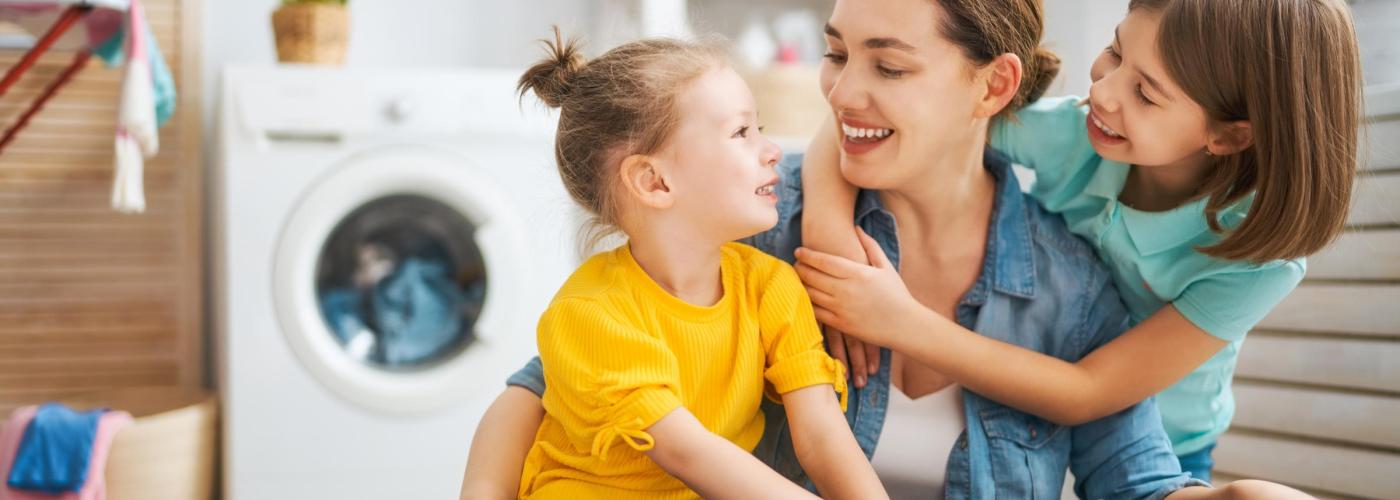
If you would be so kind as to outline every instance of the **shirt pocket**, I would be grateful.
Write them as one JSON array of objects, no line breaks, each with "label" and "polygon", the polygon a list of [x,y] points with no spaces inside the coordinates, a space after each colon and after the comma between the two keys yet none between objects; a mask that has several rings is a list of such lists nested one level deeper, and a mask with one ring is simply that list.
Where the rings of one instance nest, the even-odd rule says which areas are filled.
[{"label": "shirt pocket", "polygon": [[988,439],[992,473],[996,488],[996,498],[1039,499],[1059,499],[1068,465],[1068,434],[1065,427],[1010,408],[1000,407],[979,411],[979,417]]}]

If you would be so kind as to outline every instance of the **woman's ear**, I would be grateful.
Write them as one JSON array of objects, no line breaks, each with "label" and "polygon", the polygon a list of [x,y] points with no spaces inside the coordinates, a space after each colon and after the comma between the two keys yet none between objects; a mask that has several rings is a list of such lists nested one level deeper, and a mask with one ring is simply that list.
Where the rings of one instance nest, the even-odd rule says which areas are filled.
[{"label": "woman's ear", "polygon": [[1006,53],[995,58],[987,65],[977,70],[979,75],[978,81],[983,85],[983,93],[978,100],[975,111],[978,118],[989,118],[997,115],[1015,98],[1018,93],[1024,69],[1022,62],[1016,54]]},{"label": "woman's ear", "polygon": [[1238,153],[1252,146],[1253,142],[1252,125],[1248,120],[1237,120],[1213,125],[1209,133],[1206,148],[1209,153],[1216,156],[1224,156]]},{"label": "woman's ear", "polygon": [[623,159],[620,168],[620,176],[627,192],[639,203],[643,206],[659,209],[668,208],[674,204],[674,198],[665,175],[659,167],[657,158],[648,155],[634,154]]}]

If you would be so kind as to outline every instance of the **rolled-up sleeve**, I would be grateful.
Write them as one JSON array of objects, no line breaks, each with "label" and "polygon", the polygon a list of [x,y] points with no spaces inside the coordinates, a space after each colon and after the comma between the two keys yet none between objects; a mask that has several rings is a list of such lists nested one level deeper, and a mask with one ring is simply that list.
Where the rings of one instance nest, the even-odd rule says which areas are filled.
[{"label": "rolled-up sleeve", "polygon": [[795,390],[816,385],[831,384],[838,395],[842,410],[847,410],[847,396],[846,378],[841,364],[830,357],[823,347],[823,339],[815,318],[810,300],[794,270],[786,263],[777,263],[778,267],[763,290],[759,305],[760,328],[766,355],[765,379],[768,383],[769,397],[780,401],[780,395]]},{"label": "rolled-up sleeve", "polygon": [[1162,426],[1158,410],[1153,400],[1149,399],[1116,414],[1074,427],[1072,433],[1071,469],[1075,478],[1075,493],[1082,499],[1142,499],[1159,500],[1180,489],[1190,486],[1208,486],[1210,485],[1183,472]]},{"label": "rolled-up sleeve", "polygon": [[542,363],[539,356],[535,356],[524,366],[508,377],[506,384],[509,386],[521,387],[533,393],[539,397],[543,397],[546,388],[546,384],[544,378]]}]

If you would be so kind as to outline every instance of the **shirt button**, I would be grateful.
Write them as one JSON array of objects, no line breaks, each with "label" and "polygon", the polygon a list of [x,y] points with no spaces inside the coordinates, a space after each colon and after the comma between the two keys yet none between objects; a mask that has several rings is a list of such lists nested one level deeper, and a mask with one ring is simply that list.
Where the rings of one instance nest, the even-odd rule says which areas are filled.
[{"label": "shirt button", "polygon": [[1029,435],[1032,439],[1037,437],[1037,431],[1033,426],[1029,426]]},{"label": "shirt button", "polygon": [[966,450],[968,447],[967,439],[965,437],[960,439],[960,443],[959,445],[962,450]]},{"label": "shirt button", "polygon": [[1215,401],[1211,402],[1210,407],[1212,412],[1219,412],[1221,407],[1221,405],[1218,401]]}]

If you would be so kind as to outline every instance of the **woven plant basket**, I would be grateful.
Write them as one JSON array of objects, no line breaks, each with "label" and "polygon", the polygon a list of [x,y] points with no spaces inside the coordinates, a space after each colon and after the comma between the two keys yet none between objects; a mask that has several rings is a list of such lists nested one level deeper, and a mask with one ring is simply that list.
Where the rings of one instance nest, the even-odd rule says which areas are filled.
[{"label": "woven plant basket", "polygon": [[279,61],[286,63],[305,63],[338,65],[343,63],[348,42],[349,20],[348,9],[344,6],[319,3],[286,4],[273,12],[272,19]]}]

